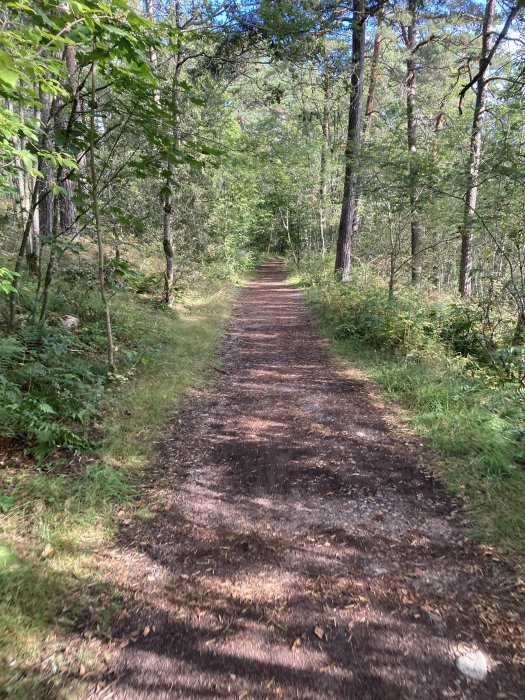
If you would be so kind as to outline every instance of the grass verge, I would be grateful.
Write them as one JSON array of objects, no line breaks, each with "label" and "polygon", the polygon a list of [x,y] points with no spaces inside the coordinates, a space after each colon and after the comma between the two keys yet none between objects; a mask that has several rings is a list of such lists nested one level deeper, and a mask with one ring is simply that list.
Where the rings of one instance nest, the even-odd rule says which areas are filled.
[{"label": "grass verge", "polygon": [[[447,490],[462,499],[468,512],[473,536],[498,548],[519,567],[523,567],[525,551],[525,468],[522,431],[525,413],[521,388],[513,383],[503,383],[468,357],[461,357],[440,341],[432,328],[432,312],[427,318],[423,301],[406,301],[388,304],[385,291],[379,286],[365,291],[358,276],[345,286],[329,280],[317,270],[294,278],[302,285],[316,317],[321,333],[330,340],[335,353],[355,364],[382,388],[386,397],[402,406],[412,428],[427,440],[430,447],[439,457],[440,476]],[[384,348],[396,333],[400,339],[404,333],[409,333],[391,347]],[[372,294],[373,310],[366,302],[366,294]],[[418,322],[423,329],[419,338]]]},{"label": "grass verge", "polygon": [[238,293],[238,286],[229,282],[202,278],[190,293],[182,294],[175,309],[163,309],[152,300],[125,293],[113,302],[113,314],[119,352],[127,358],[122,364],[123,369],[104,396],[94,432],[101,436],[96,453],[49,460],[39,465],[6,449],[0,482],[0,698],[74,698],[83,682],[102,670],[105,662],[101,640],[106,638],[131,593],[107,563],[113,533],[123,519],[150,516],[139,495],[141,469],[152,456],[155,442],[161,439],[169,417],[189,390],[210,382],[214,376],[213,357]]}]

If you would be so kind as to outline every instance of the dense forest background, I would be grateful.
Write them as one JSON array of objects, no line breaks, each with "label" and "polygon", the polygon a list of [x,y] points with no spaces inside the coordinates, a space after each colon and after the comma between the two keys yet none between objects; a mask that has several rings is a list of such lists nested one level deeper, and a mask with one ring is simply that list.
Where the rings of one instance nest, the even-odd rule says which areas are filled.
[{"label": "dense forest background", "polygon": [[[524,104],[525,16],[519,1],[378,2],[121,0],[7,0],[0,10],[0,433],[3,471],[0,503],[6,522],[4,533],[29,556],[49,557],[61,528],[81,527],[114,508],[136,507],[136,466],[142,466],[179,396],[208,376],[211,359],[239,285],[264,256],[287,257],[290,273],[304,287],[324,333],[410,411],[414,426],[442,456],[444,479],[451,491],[465,496],[480,537],[518,555],[523,545],[525,340],[525,157]],[[18,639],[31,617],[48,615],[51,586],[35,609],[19,603],[34,583],[34,562],[6,582],[4,601],[20,606]],[[8,563],[14,555],[7,546],[0,554]]]}]

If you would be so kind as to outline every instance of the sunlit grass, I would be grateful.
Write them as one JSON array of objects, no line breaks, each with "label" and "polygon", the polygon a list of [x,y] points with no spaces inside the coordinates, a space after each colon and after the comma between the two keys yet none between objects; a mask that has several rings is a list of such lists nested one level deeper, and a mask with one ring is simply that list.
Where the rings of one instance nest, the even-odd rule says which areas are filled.
[{"label": "sunlit grass", "polygon": [[500,382],[481,369],[471,368],[465,359],[448,353],[445,347],[433,342],[422,346],[412,357],[410,353],[380,348],[377,338],[373,344],[350,333],[345,338],[340,319],[348,317],[344,294],[339,294],[337,285],[314,274],[309,278],[305,292],[312,305],[322,333],[331,340],[333,350],[359,367],[382,388],[386,396],[404,407],[407,418],[415,432],[425,437],[430,447],[439,456],[438,467],[442,481],[450,493],[463,499],[468,513],[473,534],[485,542],[496,545],[522,566],[525,553],[525,473],[522,448],[519,437],[525,415],[523,401],[517,386]]},{"label": "sunlit grass", "polygon": [[167,310],[153,309],[145,316],[139,303],[129,305],[118,310],[116,318],[120,336],[127,342],[134,336],[140,339],[140,347],[144,349],[144,364],[139,364],[136,377],[131,379],[125,391],[118,391],[110,401],[111,407],[103,422],[104,440],[101,453],[106,461],[124,468],[139,468],[153,453],[156,441],[161,439],[170,413],[180,406],[182,397],[191,389],[201,386],[215,377],[210,364],[239,288],[231,284],[223,284],[219,290],[204,289],[202,296],[193,295],[179,303],[175,309]]},{"label": "sunlit grass", "polygon": [[[154,455],[155,447],[168,428],[170,416],[191,389],[204,386],[216,376],[214,354],[240,287],[226,281],[201,279],[191,292],[180,296],[174,309],[166,309],[151,299],[121,292],[113,301],[113,319],[121,369],[106,394],[96,431],[101,438],[93,455],[58,466],[51,460],[40,468],[8,469],[1,474],[0,536],[0,696],[24,700],[30,697],[74,697],[84,673],[100,667],[103,651],[99,641],[109,635],[127,593],[117,573],[107,569],[105,555],[120,517],[148,517],[148,510],[138,499],[141,470]],[[96,293],[77,290],[86,319],[95,318],[85,329],[100,345],[103,359],[103,335],[99,327]],[[61,311],[59,297],[54,306]]]}]

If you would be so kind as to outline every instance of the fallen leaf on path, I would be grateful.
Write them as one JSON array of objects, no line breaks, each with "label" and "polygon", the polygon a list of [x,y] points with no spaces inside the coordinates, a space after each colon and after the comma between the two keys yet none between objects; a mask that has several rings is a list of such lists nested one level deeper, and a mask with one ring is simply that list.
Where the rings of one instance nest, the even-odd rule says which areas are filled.
[{"label": "fallen leaf on path", "polygon": [[323,628],[319,626],[317,626],[314,628],[314,632],[315,636],[322,640],[323,639],[325,638],[325,633]]},{"label": "fallen leaf on path", "polygon": [[143,635],[144,637],[148,636],[151,630],[150,626],[146,626],[143,631]]},{"label": "fallen leaf on path", "polygon": [[302,644],[302,639],[303,638],[299,637],[295,639],[291,646],[291,650],[294,651]]}]

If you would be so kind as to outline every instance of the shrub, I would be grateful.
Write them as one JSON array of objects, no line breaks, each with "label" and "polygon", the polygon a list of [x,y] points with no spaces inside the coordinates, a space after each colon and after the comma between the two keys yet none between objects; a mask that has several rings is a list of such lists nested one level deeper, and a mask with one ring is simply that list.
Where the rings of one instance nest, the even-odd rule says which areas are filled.
[{"label": "shrub", "polygon": [[0,338],[0,436],[22,438],[28,442],[31,452],[38,458],[43,458],[57,446],[75,450],[86,448],[89,444],[85,429],[96,412],[103,385],[102,367],[90,358],[89,349],[75,335],[60,328],[32,325],[21,328],[16,335]]}]

